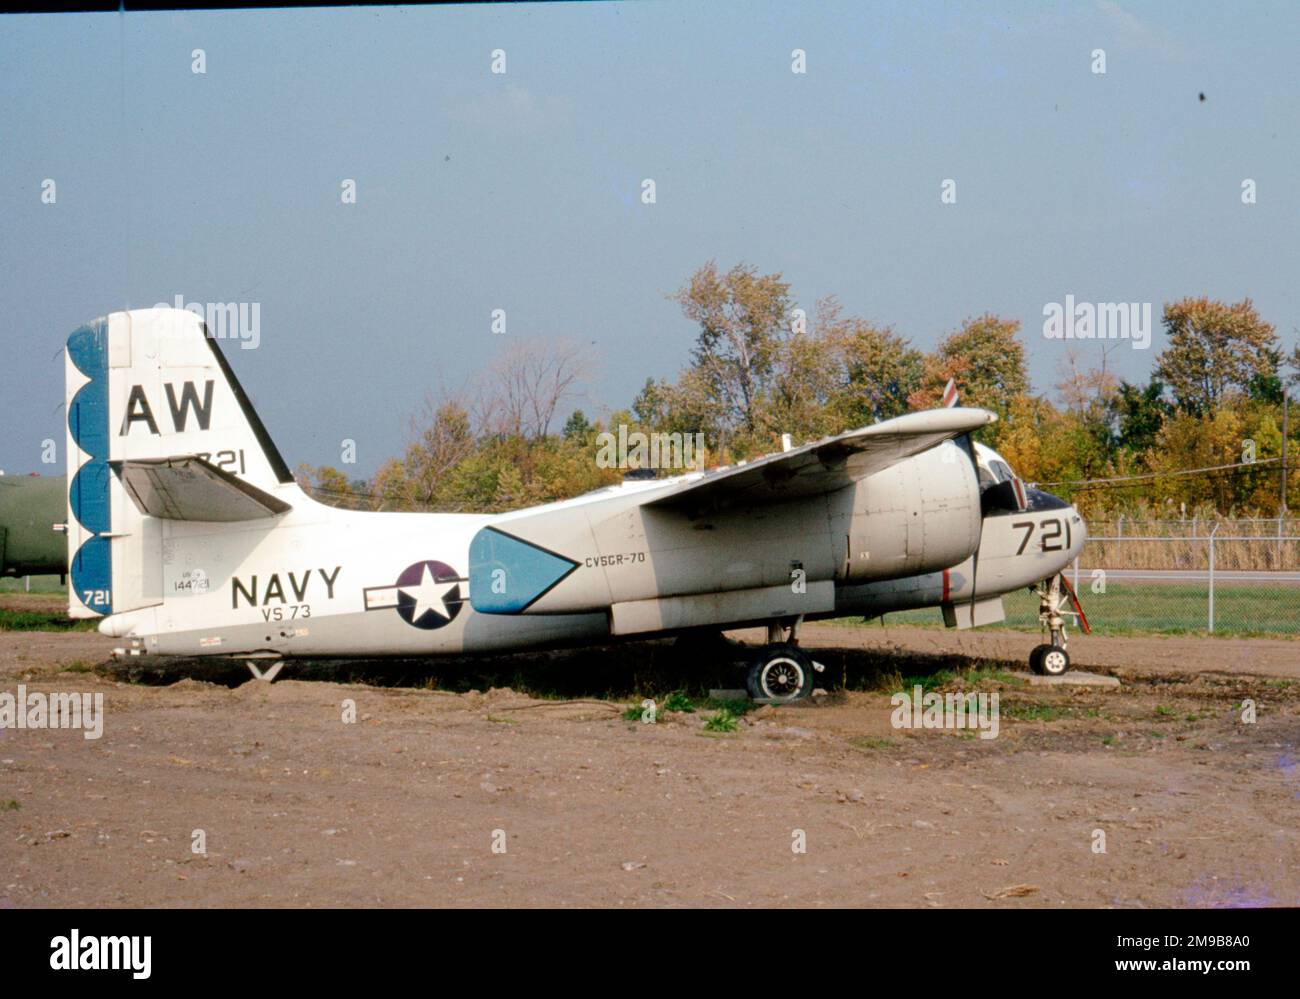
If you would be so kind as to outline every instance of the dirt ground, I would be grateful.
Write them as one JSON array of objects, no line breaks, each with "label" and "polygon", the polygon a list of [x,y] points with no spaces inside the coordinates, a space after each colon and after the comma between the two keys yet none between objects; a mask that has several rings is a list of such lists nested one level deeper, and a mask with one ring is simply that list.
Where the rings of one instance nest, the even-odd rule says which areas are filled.
[{"label": "dirt ground", "polygon": [[[1000,734],[987,741],[969,732],[894,729],[888,690],[828,694],[803,707],[764,707],[742,716],[735,732],[706,731],[709,710],[661,715],[656,725],[622,718],[631,699],[538,700],[504,688],[464,693],[295,679],[292,666],[273,684],[218,685],[172,675],[163,686],[124,682],[122,671],[96,669],[113,644],[95,633],[0,633],[0,690],[103,692],[106,712],[102,739],[67,730],[0,730],[0,906],[843,906],[976,907],[1300,905],[1300,642],[1160,638],[1071,640],[1076,664],[1123,677],[1120,689],[1030,687],[1004,674],[987,674],[978,689],[1000,693]],[[873,649],[906,663],[916,651],[1020,662],[1036,638],[1010,632],[962,633],[822,625],[805,628],[802,643],[827,666],[826,682]],[[1240,706],[1247,697],[1257,704],[1257,721],[1245,724]],[[206,855],[192,852],[197,829],[205,837]],[[356,701],[356,722],[343,721],[347,700]],[[632,644],[615,653],[635,658],[646,646]]]}]

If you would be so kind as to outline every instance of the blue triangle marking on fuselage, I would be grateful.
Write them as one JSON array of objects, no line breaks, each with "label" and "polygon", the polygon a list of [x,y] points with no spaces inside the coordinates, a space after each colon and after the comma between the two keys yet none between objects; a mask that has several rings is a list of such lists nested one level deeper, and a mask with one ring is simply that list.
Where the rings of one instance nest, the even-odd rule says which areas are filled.
[{"label": "blue triangle marking on fuselage", "polygon": [[576,569],[580,563],[492,527],[485,527],[477,533],[470,544],[468,580],[471,607],[477,612],[499,614],[517,614],[522,612]]}]

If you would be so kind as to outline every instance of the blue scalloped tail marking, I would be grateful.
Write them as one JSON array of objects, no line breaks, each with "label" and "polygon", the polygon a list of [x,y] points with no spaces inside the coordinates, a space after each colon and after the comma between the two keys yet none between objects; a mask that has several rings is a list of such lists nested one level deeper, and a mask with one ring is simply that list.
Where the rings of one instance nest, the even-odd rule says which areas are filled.
[{"label": "blue scalloped tail marking", "polygon": [[109,446],[108,325],[105,319],[81,327],[70,335],[67,342],[68,355],[75,367],[91,380],[78,390],[68,408],[68,427],[73,440],[89,457],[72,478],[69,485],[69,501],[72,515],[83,528],[95,535],[84,543],[73,556],[70,566],[70,585],[79,598],[93,611],[105,615],[112,614],[112,548],[110,539],[102,536],[111,529],[110,472],[108,464]]}]

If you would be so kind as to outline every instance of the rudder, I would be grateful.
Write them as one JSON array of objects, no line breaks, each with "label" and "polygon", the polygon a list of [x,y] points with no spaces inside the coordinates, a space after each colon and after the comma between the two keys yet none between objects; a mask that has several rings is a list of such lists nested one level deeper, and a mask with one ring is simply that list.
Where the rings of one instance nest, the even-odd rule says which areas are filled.
[{"label": "rudder", "polygon": [[70,612],[75,618],[105,615],[162,602],[163,525],[141,514],[112,470],[117,462],[195,455],[269,493],[294,482],[293,477],[224,357],[200,318],[188,310],[163,308],[111,313],[76,330],[67,340],[65,397],[68,423],[68,528]]}]

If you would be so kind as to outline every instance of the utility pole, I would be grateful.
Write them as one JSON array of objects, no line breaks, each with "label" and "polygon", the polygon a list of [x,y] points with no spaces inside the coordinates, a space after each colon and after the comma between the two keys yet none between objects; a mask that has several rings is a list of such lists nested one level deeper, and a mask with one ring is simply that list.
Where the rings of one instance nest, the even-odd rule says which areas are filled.
[{"label": "utility pole", "polygon": [[1287,389],[1284,383],[1282,390],[1282,447],[1280,499],[1278,526],[1278,567],[1282,568],[1283,544],[1280,540],[1284,533],[1283,529],[1287,514],[1288,459],[1289,405]]},{"label": "utility pole", "polygon": [[1287,388],[1283,385],[1282,394],[1282,471],[1280,508],[1279,519],[1285,519],[1287,512],[1288,458],[1289,408],[1289,402]]}]

